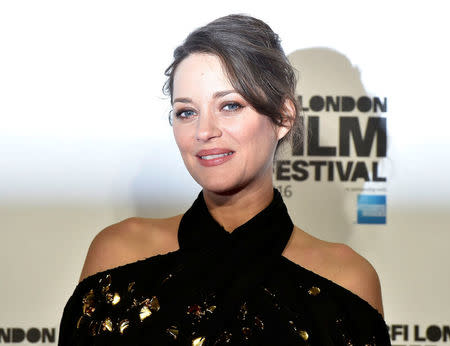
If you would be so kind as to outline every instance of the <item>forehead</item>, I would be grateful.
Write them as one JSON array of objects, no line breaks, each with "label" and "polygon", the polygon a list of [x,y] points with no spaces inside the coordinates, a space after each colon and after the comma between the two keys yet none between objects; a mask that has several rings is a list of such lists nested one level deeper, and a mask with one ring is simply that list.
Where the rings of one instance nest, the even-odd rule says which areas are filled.
[{"label": "forehead", "polygon": [[222,90],[233,89],[226,75],[226,73],[220,58],[214,55],[202,53],[193,53],[180,62],[175,71],[173,86],[173,98],[182,97],[188,97],[197,94],[205,96],[211,96],[214,92]]}]

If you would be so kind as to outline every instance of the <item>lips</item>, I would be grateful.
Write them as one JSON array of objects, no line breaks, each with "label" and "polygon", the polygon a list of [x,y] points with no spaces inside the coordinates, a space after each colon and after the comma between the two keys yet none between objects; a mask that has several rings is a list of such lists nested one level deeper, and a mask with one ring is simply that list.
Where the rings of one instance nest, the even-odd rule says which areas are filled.
[{"label": "lips", "polygon": [[224,148],[213,148],[215,149],[203,150],[199,151],[196,155],[202,165],[207,167],[219,165],[231,159],[234,153],[232,150]]},{"label": "lips", "polygon": [[224,155],[228,155],[234,153],[232,150],[228,149],[219,148],[216,148],[208,150],[203,150],[199,151],[196,155],[197,157],[204,158],[210,156]]},{"label": "lips", "polygon": [[228,152],[230,153],[227,153],[211,155],[200,156],[201,159],[208,160],[214,159],[230,155],[232,154],[232,152]]}]

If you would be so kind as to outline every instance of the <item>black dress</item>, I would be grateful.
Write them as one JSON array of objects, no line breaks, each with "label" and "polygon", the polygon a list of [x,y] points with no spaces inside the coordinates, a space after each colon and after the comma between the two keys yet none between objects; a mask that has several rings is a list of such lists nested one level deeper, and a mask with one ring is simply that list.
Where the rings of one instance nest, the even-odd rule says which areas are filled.
[{"label": "black dress", "polygon": [[214,220],[207,209],[202,192],[181,220],[178,232],[179,250],[159,255],[94,274],[78,284],[65,307],[60,326],[59,345],[193,345],[197,346],[228,345],[355,345],[391,345],[384,318],[367,302],[343,287],[296,264],[281,255],[293,230],[293,225],[279,191],[275,190],[271,204],[246,223],[229,233]]}]

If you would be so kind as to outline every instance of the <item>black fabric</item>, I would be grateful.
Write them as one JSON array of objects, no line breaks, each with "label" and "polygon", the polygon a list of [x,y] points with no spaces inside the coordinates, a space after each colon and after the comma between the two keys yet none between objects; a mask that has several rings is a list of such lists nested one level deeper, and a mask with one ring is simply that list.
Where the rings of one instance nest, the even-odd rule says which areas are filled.
[{"label": "black fabric", "polygon": [[181,220],[178,232],[179,250],[141,260],[92,275],[78,284],[65,307],[60,326],[59,345],[318,345],[390,345],[387,327],[381,315],[364,300],[342,287],[292,262],[281,255],[289,240],[294,227],[280,193],[274,188],[274,197],[270,204],[253,218],[229,233],[211,216],[201,193]]}]

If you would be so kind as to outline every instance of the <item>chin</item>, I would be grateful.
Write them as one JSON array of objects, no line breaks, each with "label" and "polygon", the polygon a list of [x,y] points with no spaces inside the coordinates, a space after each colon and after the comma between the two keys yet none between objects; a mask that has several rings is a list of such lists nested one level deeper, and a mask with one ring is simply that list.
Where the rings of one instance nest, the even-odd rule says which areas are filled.
[{"label": "chin", "polygon": [[224,179],[219,179],[215,177],[211,179],[195,179],[200,186],[205,190],[219,195],[232,195],[240,191],[244,188],[244,185],[240,184],[233,183]]}]

